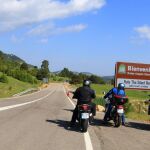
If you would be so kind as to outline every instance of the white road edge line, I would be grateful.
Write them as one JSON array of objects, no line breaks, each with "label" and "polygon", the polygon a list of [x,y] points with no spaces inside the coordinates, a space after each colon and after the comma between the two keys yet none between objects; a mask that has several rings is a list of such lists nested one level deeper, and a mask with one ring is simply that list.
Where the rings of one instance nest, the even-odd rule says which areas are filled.
[{"label": "white road edge line", "polygon": [[41,98],[34,100],[33,101],[24,103],[13,105],[2,107],[0,107],[0,111],[2,111],[14,108],[22,106],[29,104],[34,103],[48,97],[50,95],[55,91],[53,91],[51,92],[45,96]]},{"label": "white road edge line", "polygon": [[42,91],[41,90],[31,93],[19,96],[13,96],[4,98],[0,98],[0,100],[6,100],[9,99],[7,100],[11,99],[15,99],[23,97],[25,97],[38,93]]},{"label": "white road edge line", "polygon": [[[85,134],[84,132],[84,138],[86,149],[87,150],[93,150],[93,148],[90,136],[88,130]],[[66,95],[66,91],[63,85],[64,92],[66,96],[73,106],[75,109],[75,105],[70,98]]]}]

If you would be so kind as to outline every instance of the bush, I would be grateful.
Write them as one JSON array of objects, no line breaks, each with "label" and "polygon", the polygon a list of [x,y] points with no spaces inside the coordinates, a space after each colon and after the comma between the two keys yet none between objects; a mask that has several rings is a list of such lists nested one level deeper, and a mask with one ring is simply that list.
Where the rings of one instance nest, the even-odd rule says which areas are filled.
[{"label": "bush", "polygon": [[135,111],[134,107],[132,103],[127,102],[125,105],[125,113],[135,112],[133,111]]},{"label": "bush", "polygon": [[21,81],[28,82],[32,84],[36,83],[34,84],[38,83],[38,80],[30,74],[25,71],[17,69],[13,70],[12,70],[8,72],[8,75],[13,77],[14,78],[15,78]]},{"label": "bush", "polygon": [[0,82],[4,83],[8,83],[8,79],[6,75],[4,74],[3,73],[0,77]]}]

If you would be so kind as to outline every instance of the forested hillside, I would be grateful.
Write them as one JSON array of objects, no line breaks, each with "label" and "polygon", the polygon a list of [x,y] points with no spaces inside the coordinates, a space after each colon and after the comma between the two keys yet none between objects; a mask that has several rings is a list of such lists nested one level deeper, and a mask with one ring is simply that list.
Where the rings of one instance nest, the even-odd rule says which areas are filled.
[{"label": "forested hillside", "polygon": [[34,77],[34,72],[36,71],[34,67],[33,68],[29,68],[29,66],[25,61],[14,55],[10,54],[6,54],[1,51],[0,52],[0,72],[4,73],[0,76],[0,81],[7,82],[6,76],[10,76],[17,79],[22,81],[31,83],[34,84],[32,83],[36,83],[38,82],[35,76]]}]

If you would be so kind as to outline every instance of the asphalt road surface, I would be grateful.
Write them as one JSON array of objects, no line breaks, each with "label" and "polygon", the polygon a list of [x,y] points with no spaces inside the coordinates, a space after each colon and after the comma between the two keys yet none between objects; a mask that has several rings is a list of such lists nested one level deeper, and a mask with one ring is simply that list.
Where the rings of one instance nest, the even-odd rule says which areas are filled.
[{"label": "asphalt road surface", "polygon": [[114,128],[111,123],[106,126],[102,125],[102,120],[103,114],[97,113],[95,120],[92,125],[88,128],[88,133],[80,133],[78,125],[73,129],[67,128],[72,115],[73,105],[67,97],[64,88],[62,84],[51,84],[49,87],[38,92],[24,96],[14,98],[4,99],[0,99],[0,150],[65,150],[150,150],[150,124],[129,121],[127,127],[122,126],[119,128]]}]

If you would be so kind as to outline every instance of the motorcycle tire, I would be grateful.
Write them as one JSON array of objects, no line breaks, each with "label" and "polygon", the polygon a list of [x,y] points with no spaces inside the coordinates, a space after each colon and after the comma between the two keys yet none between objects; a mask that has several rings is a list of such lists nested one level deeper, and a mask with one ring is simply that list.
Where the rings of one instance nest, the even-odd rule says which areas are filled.
[{"label": "motorcycle tire", "polygon": [[81,132],[87,132],[88,125],[89,121],[89,119],[82,119],[80,124],[81,126]]},{"label": "motorcycle tire", "polygon": [[115,118],[114,123],[115,123],[115,127],[119,127],[121,124],[121,116],[117,115]]},{"label": "motorcycle tire", "polygon": [[92,123],[94,119],[93,115],[92,114],[89,118],[89,124],[91,124]]}]

